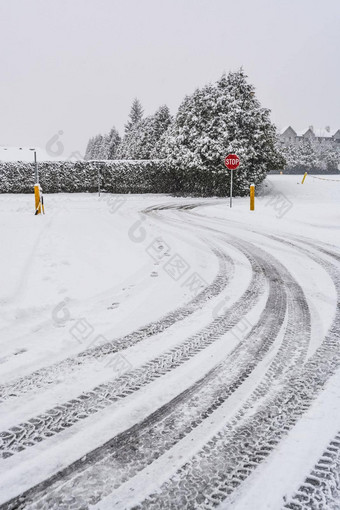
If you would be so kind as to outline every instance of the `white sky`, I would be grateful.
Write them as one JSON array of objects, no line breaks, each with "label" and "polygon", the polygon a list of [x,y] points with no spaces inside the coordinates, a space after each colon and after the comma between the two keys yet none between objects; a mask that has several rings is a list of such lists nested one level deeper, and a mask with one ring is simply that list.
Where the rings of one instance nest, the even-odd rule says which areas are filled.
[{"label": "white sky", "polygon": [[174,114],[185,94],[191,93],[196,87],[218,79],[224,71],[235,70],[242,66],[255,86],[262,105],[272,110],[272,120],[280,127],[290,124],[297,130],[307,126],[340,128],[340,0],[65,0],[0,0],[0,145],[46,146],[47,142],[60,131],[64,158],[74,151],[84,152],[88,138],[100,132],[105,133],[114,125],[122,132],[134,96],[141,100],[146,114],[151,114],[162,104],[166,103]]}]

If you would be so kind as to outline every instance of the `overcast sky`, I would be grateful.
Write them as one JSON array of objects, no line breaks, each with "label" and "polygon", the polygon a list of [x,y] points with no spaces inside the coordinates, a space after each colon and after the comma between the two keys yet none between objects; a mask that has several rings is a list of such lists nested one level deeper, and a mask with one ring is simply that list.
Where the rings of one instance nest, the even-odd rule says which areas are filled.
[{"label": "overcast sky", "polygon": [[84,152],[89,137],[100,132],[105,133],[114,125],[122,132],[133,98],[138,96],[147,114],[151,114],[162,104],[166,103],[174,114],[184,96],[205,83],[217,80],[224,71],[235,70],[242,66],[255,86],[262,105],[272,110],[272,119],[279,128],[289,124],[299,130],[310,125],[322,128],[329,124],[333,130],[340,127],[340,0],[47,0],[0,0],[0,145],[25,145],[45,147],[47,142],[60,131],[65,157],[74,151]]}]

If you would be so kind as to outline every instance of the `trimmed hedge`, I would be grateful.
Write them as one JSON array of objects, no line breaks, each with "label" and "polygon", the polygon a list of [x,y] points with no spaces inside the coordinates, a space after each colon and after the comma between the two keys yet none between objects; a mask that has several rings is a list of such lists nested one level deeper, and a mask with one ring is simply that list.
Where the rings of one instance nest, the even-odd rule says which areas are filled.
[{"label": "trimmed hedge", "polygon": [[[101,190],[113,193],[151,193],[160,192],[162,180],[160,176],[166,174],[166,166],[164,161],[58,161],[54,162],[38,162],[40,184],[44,193],[73,192],[94,192],[98,190],[98,177],[99,175]],[[31,193],[33,189],[35,172],[33,163],[19,162],[0,162],[0,193]]]},{"label": "trimmed hedge", "polygon": [[[98,188],[98,175],[100,180],[100,187],[103,192],[124,194],[131,193],[163,193],[183,195],[210,196],[228,196],[230,173],[223,168],[217,170],[213,172],[205,170],[193,169],[170,168],[166,160],[113,160],[109,161],[72,161],[38,162],[39,180],[44,193],[73,192],[96,192]],[[32,193],[34,185],[34,164],[23,162],[0,162],[0,193]],[[235,195],[245,194],[249,193],[249,183],[238,181],[238,173],[234,172],[234,184]]]}]

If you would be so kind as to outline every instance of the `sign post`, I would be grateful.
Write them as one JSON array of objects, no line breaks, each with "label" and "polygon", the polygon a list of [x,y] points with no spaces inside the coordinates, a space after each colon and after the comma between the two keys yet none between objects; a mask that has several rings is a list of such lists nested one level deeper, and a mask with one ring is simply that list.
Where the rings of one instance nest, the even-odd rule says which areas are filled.
[{"label": "sign post", "polygon": [[233,169],[229,170],[231,171],[230,188],[230,209],[232,206],[232,196],[233,192],[232,194],[233,188]]},{"label": "sign post", "polygon": [[225,159],[225,166],[231,171],[230,186],[230,209],[232,206],[233,184],[233,171],[239,167],[240,161],[239,157],[235,154],[229,154]]}]

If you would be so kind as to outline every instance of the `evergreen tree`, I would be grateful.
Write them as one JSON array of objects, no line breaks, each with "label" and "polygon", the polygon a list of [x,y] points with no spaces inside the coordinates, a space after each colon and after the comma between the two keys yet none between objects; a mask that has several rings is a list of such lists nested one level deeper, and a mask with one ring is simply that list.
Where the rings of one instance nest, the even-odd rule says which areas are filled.
[{"label": "evergreen tree", "polygon": [[105,141],[103,135],[100,134],[96,136],[95,135],[92,148],[91,159],[95,160],[98,159],[102,159],[103,148],[104,146]]},{"label": "evergreen tree", "polygon": [[103,136],[99,134],[94,137],[90,138],[86,149],[85,158],[86,160],[90,160],[101,159],[101,160],[116,159],[116,152],[121,140],[118,131],[113,127],[109,134]]},{"label": "evergreen tree", "polygon": [[143,110],[142,106],[140,102],[137,98],[135,98],[132,104],[131,109],[129,115],[129,119],[126,125],[125,126],[125,134],[127,134],[142,120],[143,116]]},{"label": "evergreen tree", "polygon": [[298,156],[298,146],[291,144],[292,145],[282,147],[281,150],[286,162],[285,170],[286,168],[290,168],[295,167]]},{"label": "evergreen tree", "polygon": [[321,156],[326,168],[326,170],[331,171],[339,171],[340,169],[340,147],[337,148],[331,144],[326,144],[323,148]]},{"label": "evergreen tree", "polygon": [[163,144],[166,138],[166,134],[171,125],[173,121],[173,117],[171,116],[169,108],[165,105],[162,105],[156,112],[154,118],[153,139],[150,144],[150,150],[149,155],[150,159],[156,159],[160,158],[163,150]]},{"label": "evergreen tree", "polygon": [[155,140],[158,141],[165,132],[166,132],[170,125],[172,121],[173,120],[169,109],[166,105],[162,105],[156,112],[154,115],[154,132]]},{"label": "evergreen tree", "polygon": [[92,154],[94,141],[94,137],[91,137],[88,142],[85,153],[84,159],[87,160],[91,160],[92,158]]},{"label": "evergreen tree", "polygon": [[234,173],[235,179],[235,192],[244,193],[248,191],[250,183],[260,183],[265,177],[268,170],[275,168],[282,168],[284,161],[276,145],[277,141],[276,130],[269,117],[269,110],[262,108],[255,96],[255,88],[248,83],[245,73],[241,70],[223,77],[215,84],[209,84],[201,89],[197,89],[191,96],[186,97],[180,107],[175,120],[164,136],[162,143],[161,155],[167,158],[170,166],[180,167],[184,173],[187,168],[196,169],[200,172],[212,172],[216,174],[216,178],[228,181],[230,173],[224,168],[224,159],[228,153],[235,153],[240,157],[241,163],[239,169]]},{"label": "evergreen tree", "polygon": [[305,168],[309,168],[314,169],[317,165],[317,161],[318,157],[317,152],[315,145],[313,141],[309,139],[305,139],[298,147],[297,152],[297,156],[296,161],[300,165]]},{"label": "evergreen tree", "polygon": [[340,162],[340,149],[335,146],[330,142],[324,140],[321,144],[318,140],[309,139],[304,139],[297,145],[292,144],[283,148],[283,153],[286,160],[286,170],[294,172],[302,172],[310,170],[324,172],[330,171],[333,172],[338,170],[338,165]]},{"label": "evergreen tree", "polygon": [[121,138],[118,132],[114,126],[109,133],[108,154],[108,159],[117,159],[116,156],[118,147],[121,142]]},{"label": "evergreen tree", "polygon": [[157,158],[157,151],[154,150],[163,134],[164,134],[171,122],[171,117],[170,112],[167,106],[163,104],[156,112],[153,116],[149,116],[137,122],[125,136],[120,145],[117,152],[119,159],[152,159],[153,157]]},{"label": "evergreen tree", "polygon": [[111,139],[109,134],[105,134],[102,139],[101,149],[100,151],[100,155],[99,159],[106,160],[111,159],[109,158],[110,150]]}]

